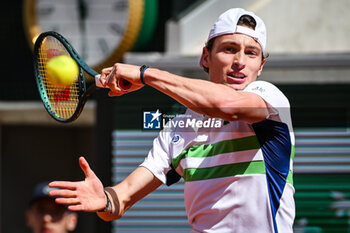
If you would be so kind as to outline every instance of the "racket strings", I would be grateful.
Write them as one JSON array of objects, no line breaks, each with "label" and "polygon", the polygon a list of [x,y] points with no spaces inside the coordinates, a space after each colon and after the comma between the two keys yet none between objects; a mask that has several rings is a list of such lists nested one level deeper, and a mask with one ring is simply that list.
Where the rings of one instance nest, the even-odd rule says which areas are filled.
[{"label": "racket strings", "polygon": [[71,118],[74,114],[77,108],[79,101],[79,90],[80,90],[78,81],[69,86],[63,88],[58,86],[51,82],[47,74],[46,67],[47,62],[52,58],[56,56],[62,55],[66,55],[70,56],[68,52],[65,48],[60,41],[53,37],[49,36],[44,39],[39,50],[38,68],[39,74],[39,88],[44,102],[48,109],[57,117],[63,119],[67,119]]}]

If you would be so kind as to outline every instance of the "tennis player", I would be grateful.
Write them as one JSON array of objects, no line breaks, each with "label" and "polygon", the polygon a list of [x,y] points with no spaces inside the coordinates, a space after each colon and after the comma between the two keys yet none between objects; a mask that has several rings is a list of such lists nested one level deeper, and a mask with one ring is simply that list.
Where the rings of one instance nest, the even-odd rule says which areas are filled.
[{"label": "tennis player", "polygon": [[[177,127],[161,131],[158,137],[154,140],[153,147],[143,163],[123,181],[114,187],[104,187],[83,157],[79,159],[80,165],[86,176],[86,180],[79,182],[68,182],[62,181],[52,182],[50,186],[64,189],[52,191],[50,195],[58,195],[66,198],[57,198],[56,202],[69,205],[69,210],[97,212],[98,216],[107,221],[118,219],[136,202],[156,189],[162,184],[170,185],[183,177],[185,184],[185,203],[189,223],[192,227],[192,232],[281,233],[293,232],[292,227],[295,215],[294,190],[292,183],[292,165],[294,154],[294,137],[291,120],[289,101],[277,87],[266,81],[257,80],[263,69],[266,59],[266,29],[262,20],[253,13],[242,9],[235,8],[224,12],[213,25],[199,62],[201,67],[208,72],[210,81],[186,78],[154,68],[142,67],[119,63],[103,70],[101,80],[103,84],[110,89],[109,96],[118,96],[148,85],[168,95],[189,108],[186,115],[197,121],[204,121],[209,118],[221,119],[223,125],[219,128],[205,129],[191,126],[185,130]],[[121,77],[134,84],[130,90],[124,92],[116,85]]]}]

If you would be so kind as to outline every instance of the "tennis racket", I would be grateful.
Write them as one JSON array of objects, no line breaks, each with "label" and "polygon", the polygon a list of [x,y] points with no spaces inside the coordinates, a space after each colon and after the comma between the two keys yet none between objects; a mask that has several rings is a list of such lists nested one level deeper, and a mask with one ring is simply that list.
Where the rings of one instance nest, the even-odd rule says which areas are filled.
[{"label": "tennis racket", "polygon": [[[82,111],[87,100],[87,99],[97,87],[103,87],[100,81],[100,75],[86,64],[68,41],[68,40],[58,33],[53,31],[41,33],[34,44],[34,69],[37,86],[43,103],[45,108],[51,117],[60,122],[66,123],[71,122],[77,119]],[[74,83],[69,86],[63,88],[55,85],[49,79],[46,70],[46,64],[52,57],[66,55],[70,56],[75,60],[79,67],[79,74]],[[123,79],[118,79],[118,85],[122,90],[127,90],[131,87],[131,83]]]}]

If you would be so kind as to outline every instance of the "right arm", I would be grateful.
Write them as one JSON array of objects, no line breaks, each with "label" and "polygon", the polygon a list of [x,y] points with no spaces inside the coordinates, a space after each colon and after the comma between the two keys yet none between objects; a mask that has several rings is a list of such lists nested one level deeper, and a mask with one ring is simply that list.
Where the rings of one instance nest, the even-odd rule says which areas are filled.
[{"label": "right arm", "polygon": [[53,188],[60,188],[50,191],[50,196],[57,196],[56,201],[57,203],[67,205],[69,210],[74,211],[96,212],[100,218],[106,221],[109,221],[121,218],[125,211],[131,207],[135,203],[159,187],[163,183],[153,175],[147,168],[139,167],[133,172],[123,181],[119,184],[113,187],[107,187],[105,190],[110,200],[112,205],[110,210],[103,212],[97,212],[99,211],[105,208],[107,201],[104,191],[103,184],[91,169],[85,159],[82,157],[78,159],[80,165],[85,174],[85,180],[83,181],[72,182],[64,181],[55,181],[50,183],[49,186]]},{"label": "right arm", "polygon": [[[238,91],[226,85],[205,80],[189,78],[177,75],[161,70],[154,68],[148,68],[144,74],[144,79],[148,85],[160,91],[189,108],[198,113],[207,115],[211,117],[220,118],[229,121],[236,121],[241,120],[250,123],[258,122],[264,120],[268,115],[268,108],[265,102],[258,94],[242,91]],[[119,96],[140,89],[143,85],[140,80],[140,67],[127,64],[117,63],[113,66],[102,70],[101,78],[101,82],[105,87],[110,89],[109,96]],[[130,82],[132,85],[130,89],[126,91],[120,89],[117,84],[120,77]]]}]

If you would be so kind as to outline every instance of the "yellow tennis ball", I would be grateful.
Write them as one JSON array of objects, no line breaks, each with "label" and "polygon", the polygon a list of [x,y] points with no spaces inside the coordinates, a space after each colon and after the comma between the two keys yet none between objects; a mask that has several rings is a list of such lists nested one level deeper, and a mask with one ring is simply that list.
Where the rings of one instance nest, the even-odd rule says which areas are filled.
[{"label": "yellow tennis ball", "polygon": [[69,56],[65,55],[62,55],[54,57],[47,62],[46,66],[46,70],[49,81],[56,86],[61,87],[65,87],[69,86],[74,83],[77,78],[79,74],[79,68],[77,64],[74,59],[73,59]]}]

